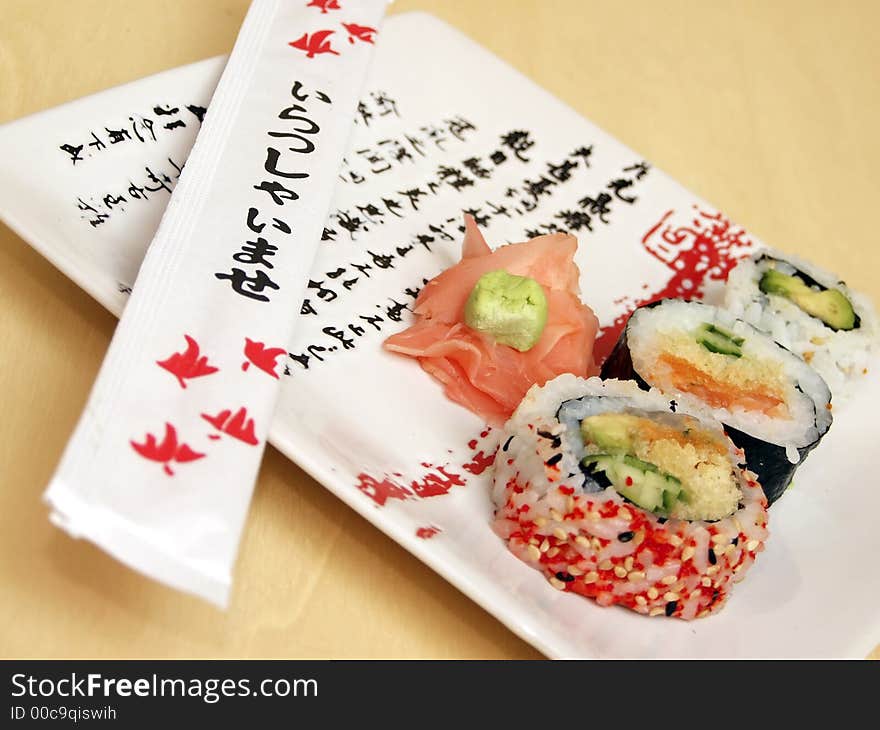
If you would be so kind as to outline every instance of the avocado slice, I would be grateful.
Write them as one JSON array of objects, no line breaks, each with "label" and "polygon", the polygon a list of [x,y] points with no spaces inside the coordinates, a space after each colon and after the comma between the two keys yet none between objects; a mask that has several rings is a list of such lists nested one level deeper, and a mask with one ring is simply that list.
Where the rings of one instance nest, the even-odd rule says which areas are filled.
[{"label": "avocado slice", "polygon": [[632,450],[633,446],[631,431],[635,420],[631,415],[616,413],[605,413],[588,417],[581,422],[581,432],[585,442],[594,444],[604,451],[613,452],[627,452]]},{"label": "avocado slice", "polygon": [[731,356],[737,358],[742,357],[742,352],[741,345],[745,342],[744,338],[737,336],[730,332],[711,323],[703,323],[697,328],[696,335],[697,342],[710,351],[714,353]]},{"label": "avocado slice", "polygon": [[759,282],[759,289],[766,294],[780,296],[791,301],[807,314],[818,319],[833,330],[853,330],[857,325],[858,319],[851,303],[845,295],[837,289],[829,289],[817,290],[810,287],[798,275],[787,275],[775,269],[767,269]]}]

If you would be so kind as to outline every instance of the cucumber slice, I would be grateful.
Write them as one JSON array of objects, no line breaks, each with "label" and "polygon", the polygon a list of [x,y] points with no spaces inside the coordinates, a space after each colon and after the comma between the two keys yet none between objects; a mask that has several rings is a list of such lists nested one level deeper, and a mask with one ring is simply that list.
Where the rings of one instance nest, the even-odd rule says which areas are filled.
[{"label": "cucumber slice", "polygon": [[742,337],[738,336],[731,332],[712,323],[705,323],[701,326],[701,330],[707,333],[714,335],[729,341],[737,346],[741,346],[746,340]]},{"label": "cucumber slice", "polygon": [[711,352],[730,356],[738,358],[743,356],[741,346],[744,342],[744,338],[735,335],[722,328],[710,323],[703,323],[697,328],[696,335],[696,341]]},{"label": "cucumber slice", "polygon": [[615,485],[616,491],[627,499],[638,506],[650,512],[657,512],[665,514],[667,510],[664,506],[663,497],[663,492],[653,488],[645,482],[634,482],[632,486],[626,487]]},{"label": "cucumber slice", "polygon": [[616,455],[601,453],[585,456],[581,462],[588,473],[603,472],[617,492],[643,509],[657,513],[666,514],[683,494],[681,482],[675,477],[661,471],[656,465],[639,459],[629,454],[620,454]]},{"label": "cucumber slice", "polygon": [[601,470],[606,470],[610,468],[617,457],[609,454],[598,453],[596,454],[588,455],[583,458],[581,462],[583,466],[588,468],[593,466]]},{"label": "cucumber slice", "polygon": [[623,459],[624,463],[632,467],[640,470],[646,472],[660,473],[659,467],[649,462],[644,461],[628,454],[624,454]]},{"label": "cucumber slice", "polygon": [[680,482],[678,486],[678,491],[674,492],[669,490],[663,491],[663,507],[668,512],[673,508],[678,501],[687,501],[681,497],[685,494],[681,490]]}]

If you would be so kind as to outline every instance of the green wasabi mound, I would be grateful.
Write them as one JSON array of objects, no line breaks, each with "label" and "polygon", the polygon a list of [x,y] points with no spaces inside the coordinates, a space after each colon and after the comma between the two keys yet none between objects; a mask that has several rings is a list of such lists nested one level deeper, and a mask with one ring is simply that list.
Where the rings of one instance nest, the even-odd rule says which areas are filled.
[{"label": "green wasabi mound", "polygon": [[528,277],[513,275],[500,269],[485,274],[478,280],[468,298],[465,308],[465,322],[470,328],[489,335],[498,343],[509,346],[521,352],[528,351],[538,342],[547,323],[548,305],[543,289],[537,281]]}]

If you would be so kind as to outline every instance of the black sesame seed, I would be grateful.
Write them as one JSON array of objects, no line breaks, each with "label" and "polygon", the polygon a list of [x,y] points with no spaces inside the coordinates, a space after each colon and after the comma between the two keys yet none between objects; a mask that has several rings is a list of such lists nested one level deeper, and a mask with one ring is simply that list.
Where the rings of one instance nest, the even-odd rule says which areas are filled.
[{"label": "black sesame seed", "polygon": [[536,433],[540,436],[546,439],[551,440],[551,446],[554,448],[559,448],[561,445],[561,436],[555,436],[551,433],[547,431],[540,431],[540,430]]},{"label": "black sesame seed", "polygon": [[566,582],[571,582],[575,580],[574,576],[573,576],[566,572],[556,572],[556,578],[561,581]]},{"label": "black sesame seed", "polygon": [[714,565],[717,564],[717,558],[715,553],[713,549],[709,547],[708,553],[708,557],[710,564]]},{"label": "black sesame seed", "polygon": [[739,542],[739,537],[737,536],[733,538],[732,543],[735,546],[737,546]]},{"label": "black sesame seed", "polygon": [[502,451],[507,452],[510,445],[515,436],[511,435],[506,441],[502,447]]},{"label": "black sesame seed", "polygon": [[713,591],[712,599],[712,603],[714,603],[719,598],[720,594],[719,589],[718,591],[717,589]]},{"label": "black sesame seed", "polygon": [[586,478],[583,487],[585,491],[590,492],[599,491],[589,487],[589,484],[594,483],[599,487],[599,490],[604,489],[611,486],[611,482],[603,471],[601,471],[594,469],[592,464],[590,467],[585,467],[581,463],[581,470]]},{"label": "black sesame seed", "polygon": [[561,452],[556,454],[549,459],[545,462],[547,466],[553,466],[561,461],[563,457],[563,455]]},{"label": "black sesame seed", "polygon": [[675,400],[671,400],[670,403],[670,409],[674,414],[676,411],[677,404]]},{"label": "black sesame seed", "polygon": [[677,608],[677,601],[668,601],[665,606],[665,614],[667,617],[673,615]]},{"label": "black sesame seed", "polygon": [[669,520],[666,518],[662,517],[658,517],[657,520],[659,524],[664,524]]},{"label": "black sesame seed", "polygon": [[634,538],[634,532],[630,531],[624,531],[626,532],[619,533],[617,537],[619,541],[624,542],[628,542]]}]

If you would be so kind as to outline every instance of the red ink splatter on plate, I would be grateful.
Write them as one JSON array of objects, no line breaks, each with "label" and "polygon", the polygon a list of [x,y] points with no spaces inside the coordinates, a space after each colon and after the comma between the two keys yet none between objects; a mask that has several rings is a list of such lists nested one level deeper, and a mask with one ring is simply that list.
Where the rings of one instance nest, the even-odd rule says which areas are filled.
[{"label": "red ink splatter on plate", "polygon": [[412,494],[407,489],[388,477],[380,481],[365,473],[358,474],[357,488],[369,497],[380,506],[384,506],[388,499],[394,499],[405,500]]},{"label": "red ink splatter on plate", "polygon": [[[406,500],[411,498],[422,499],[446,495],[454,486],[466,486],[468,478],[458,470],[462,470],[476,476],[482,474],[494,461],[497,444],[492,443],[491,448],[485,446],[477,451],[479,443],[478,439],[471,439],[467,444],[471,452],[470,459],[459,467],[448,464],[436,465],[426,461],[421,462],[421,466],[428,471],[410,480],[405,486],[402,472],[396,471],[391,475],[386,474],[379,478],[363,473],[358,475],[357,488],[379,505],[384,506],[388,499]],[[492,430],[488,427],[481,432],[481,439],[485,439]]]},{"label": "red ink splatter on plate", "polygon": [[444,466],[435,466],[433,471],[428,472],[420,481],[413,480],[410,484],[410,486],[416,495],[423,498],[436,496],[447,494],[453,486],[464,486],[466,482],[458,473],[448,471]]},{"label": "red ink splatter on plate", "polygon": [[196,340],[186,333],[184,336],[187,343],[186,351],[174,353],[165,360],[156,361],[158,365],[176,377],[181,387],[186,390],[186,380],[206,376],[218,371],[217,367],[210,365],[207,356],[200,355],[200,348]]},{"label": "red ink splatter on plate", "polygon": [[470,462],[464,464],[462,468],[474,475],[480,475],[488,468],[493,465],[496,455],[495,450],[487,455],[482,450],[474,454]]},{"label": "red ink splatter on plate", "polygon": [[146,434],[144,443],[139,443],[133,440],[129,441],[132,447],[143,458],[163,464],[163,471],[169,476],[173,476],[174,472],[169,465],[173,462],[182,463],[190,462],[202,458],[205,454],[196,452],[185,443],[179,443],[176,428],[169,423],[165,423],[165,435],[162,441],[158,442],[156,437],[150,433]]},{"label": "red ink splatter on plate", "polygon": [[411,480],[407,487],[400,483],[400,475],[394,476],[385,475],[380,479],[361,472],[358,476],[357,488],[380,506],[384,506],[389,499],[395,499],[404,500],[412,498],[418,498],[422,499],[445,495],[455,486],[463,486],[467,483],[464,478],[448,466],[434,466],[426,462],[421,465],[429,471],[419,478]]}]

